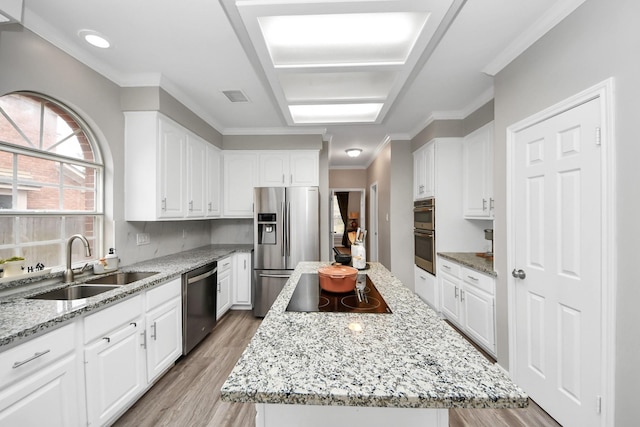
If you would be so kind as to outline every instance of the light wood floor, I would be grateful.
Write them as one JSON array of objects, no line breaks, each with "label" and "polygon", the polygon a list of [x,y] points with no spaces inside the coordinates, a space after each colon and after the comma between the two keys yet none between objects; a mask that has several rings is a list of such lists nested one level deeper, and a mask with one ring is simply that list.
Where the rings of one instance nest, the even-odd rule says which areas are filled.
[{"label": "light wood floor", "polygon": [[[262,320],[253,317],[251,311],[230,311],[221,319],[213,332],[187,356],[179,360],[173,368],[165,375],[127,412],[114,424],[115,426],[148,427],[164,426],[181,427],[255,427],[255,409],[253,404],[228,403],[220,401],[220,389],[244,349]],[[556,427],[560,426],[531,400],[529,408],[512,410],[470,409],[457,409],[449,411],[450,427]]]}]

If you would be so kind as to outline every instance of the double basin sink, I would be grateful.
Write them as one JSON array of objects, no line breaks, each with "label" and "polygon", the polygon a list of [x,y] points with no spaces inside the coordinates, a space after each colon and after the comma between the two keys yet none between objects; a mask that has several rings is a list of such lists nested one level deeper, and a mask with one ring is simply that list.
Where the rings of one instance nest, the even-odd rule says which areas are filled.
[{"label": "double basin sink", "polygon": [[142,280],[157,274],[157,272],[120,272],[113,274],[104,276],[90,280],[81,284],[70,285],[64,288],[56,289],[40,294],[29,297],[26,299],[61,300],[73,300],[91,297],[127,284]]}]

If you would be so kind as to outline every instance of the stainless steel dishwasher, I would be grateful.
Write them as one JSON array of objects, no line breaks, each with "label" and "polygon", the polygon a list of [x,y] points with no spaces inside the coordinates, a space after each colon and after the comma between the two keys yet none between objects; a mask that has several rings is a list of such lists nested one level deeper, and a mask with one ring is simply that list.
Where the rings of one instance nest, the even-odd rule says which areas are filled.
[{"label": "stainless steel dishwasher", "polygon": [[213,262],[202,267],[195,269],[183,274],[182,278],[183,318],[183,356],[189,352],[212,331],[216,323],[217,287],[217,262]]}]

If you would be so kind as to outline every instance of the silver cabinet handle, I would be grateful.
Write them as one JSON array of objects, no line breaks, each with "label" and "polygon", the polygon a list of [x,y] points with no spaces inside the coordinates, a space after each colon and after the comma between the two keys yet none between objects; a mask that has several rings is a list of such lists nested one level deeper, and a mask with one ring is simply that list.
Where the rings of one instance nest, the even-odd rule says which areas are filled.
[{"label": "silver cabinet handle", "polygon": [[447,269],[448,270],[452,269],[451,268],[450,266],[443,264],[443,268]]},{"label": "silver cabinet handle", "polygon": [[208,206],[209,211],[212,211],[212,202],[210,202],[209,201]]},{"label": "silver cabinet handle", "polygon": [[221,285],[219,282],[217,285],[217,292],[220,293],[221,293]]},{"label": "silver cabinet handle", "polygon": [[243,269],[245,269],[246,271],[247,265],[246,259],[243,261],[244,265]]},{"label": "silver cabinet handle", "polygon": [[189,211],[193,211],[193,201],[192,199],[189,203]]},{"label": "silver cabinet handle", "polygon": [[161,209],[164,211],[166,211],[167,204],[166,203],[166,197],[161,200]]},{"label": "silver cabinet handle", "polygon": [[482,201],[482,209],[483,211],[486,210],[486,202],[487,202],[485,198],[483,198]]},{"label": "silver cabinet handle", "polygon": [[456,285],[455,290],[455,298],[458,298],[458,288]]},{"label": "silver cabinet handle", "polygon": [[492,210],[494,209],[494,200],[495,199],[491,198],[489,200],[489,209]]},{"label": "silver cabinet handle", "polygon": [[426,277],[421,275],[420,277],[419,275],[420,279],[425,280],[426,280]]},{"label": "silver cabinet handle", "polygon": [[282,183],[285,183],[285,174],[282,174]]},{"label": "silver cabinet handle", "polygon": [[526,273],[521,269],[516,270],[515,267],[513,271],[512,270],[512,275],[514,278],[525,279],[526,277]]},{"label": "silver cabinet handle", "polygon": [[472,276],[467,276],[468,278],[474,281],[478,281],[479,279]]},{"label": "silver cabinet handle", "polygon": [[155,321],[154,322],[151,326],[152,330],[151,338],[153,338],[155,342],[157,339],[157,325]]},{"label": "silver cabinet handle", "polygon": [[23,365],[40,357],[50,352],[50,348],[41,352],[37,352],[32,356],[22,361],[16,362],[13,364],[12,368],[15,369]]},{"label": "silver cabinet handle", "polygon": [[142,340],[141,347],[145,349],[147,348],[146,337],[146,331],[142,331],[141,336],[142,336]]},{"label": "silver cabinet handle", "polygon": [[464,291],[462,290],[460,290],[460,300],[463,301],[464,301]]}]

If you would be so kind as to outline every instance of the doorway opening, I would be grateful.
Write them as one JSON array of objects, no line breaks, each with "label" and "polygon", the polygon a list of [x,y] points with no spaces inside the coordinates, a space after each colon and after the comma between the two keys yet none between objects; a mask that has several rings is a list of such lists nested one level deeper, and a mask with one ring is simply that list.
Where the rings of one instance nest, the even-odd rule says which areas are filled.
[{"label": "doorway opening", "polygon": [[362,230],[366,229],[365,193],[365,189],[361,188],[346,188],[344,189],[331,189],[330,210],[330,247],[329,249],[332,254],[334,247],[342,253],[351,254],[351,246],[355,240],[358,229]]}]

